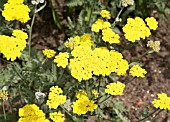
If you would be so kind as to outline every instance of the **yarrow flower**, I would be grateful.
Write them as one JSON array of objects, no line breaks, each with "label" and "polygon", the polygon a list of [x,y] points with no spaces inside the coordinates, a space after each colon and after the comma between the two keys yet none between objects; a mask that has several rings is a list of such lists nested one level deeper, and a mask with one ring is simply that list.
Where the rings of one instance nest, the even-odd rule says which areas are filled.
[{"label": "yarrow flower", "polygon": [[160,48],[160,41],[155,41],[151,40],[147,42],[147,47],[148,47],[152,48],[155,52],[159,52]]},{"label": "yarrow flower", "polygon": [[74,38],[72,37],[68,39],[69,40],[64,43],[64,44],[66,47],[71,49],[72,51],[74,48],[74,47],[82,45],[80,46],[94,46],[94,42],[91,40],[91,36],[90,35],[85,33],[85,35],[84,33],[81,37],[79,36],[75,36]]},{"label": "yarrow flower", "polygon": [[18,121],[19,122],[51,122],[47,119],[46,119],[45,115],[42,110],[40,110],[38,106],[34,104],[28,104],[23,107],[19,109],[19,117],[20,117]]},{"label": "yarrow flower", "polygon": [[120,36],[113,31],[112,30],[111,28],[107,28],[102,30],[102,36],[103,34],[102,38],[105,42],[109,42],[111,44],[116,43],[120,43],[120,39],[119,41],[120,37]]},{"label": "yarrow flower", "polygon": [[29,20],[30,20],[29,14],[30,10],[28,6],[23,4],[24,0],[7,0],[9,1],[5,4],[4,5],[4,10],[2,12],[2,16],[5,17],[6,20],[9,21],[17,20],[23,23],[25,23]]},{"label": "yarrow flower", "polygon": [[102,10],[100,13],[100,14],[103,18],[110,19],[110,12],[106,10]]},{"label": "yarrow flower", "polygon": [[122,5],[123,7],[127,7],[129,5],[134,5],[134,0],[122,0]]},{"label": "yarrow flower", "polygon": [[53,121],[54,122],[64,122],[65,118],[64,119],[64,114],[63,114],[60,112],[53,112],[55,113],[50,113],[49,117],[50,115],[50,117]]},{"label": "yarrow flower", "polygon": [[8,99],[8,91],[4,90],[0,90],[0,101],[2,98],[3,101],[7,101]]},{"label": "yarrow flower", "polygon": [[140,40],[140,38],[145,39],[145,38],[150,36],[151,34],[150,29],[148,28],[143,20],[144,19],[142,19],[139,17],[134,18],[136,19],[130,18],[127,19],[127,24],[123,27],[123,31],[125,34],[124,33],[125,38],[132,42],[135,42],[136,40]]},{"label": "yarrow flower", "polygon": [[93,100],[89,100],[89,99],[86,95],[82,95],[80,98],[80,96],[77,98],[79,99],[74,102],[73,103],[72,107],[73,109],[73,113],[80,115],[85,114],[89,111],[92,112],[97,108],[97,105],[93,103],[95,102]]},{"label": "yarrow flower", "polygon": [[152,102],[152,103],[155,108],[166,109],[170,110],[170,97],[168,97],[166,93],[159,93],[158,95],[158,99],[154,99]]},{"label": "yarrow flower", "polygon": [[44,55],[48,58],[51,58],[55,56],[56,52],[53,50],[49,49],[45,49],[42,51]]},{"label": "yarrow flower", "polygon": [[99,95],[99,93],[95,88],[94,90],[93,88],[92,93],[95,97],[96,99]]},{"label": "yarrow flower", "polygon": [[148,17],[144,20],[148,23],[147,24],[151,30],[156,30],[158,27],[158,23],[154,17]]},{"label": "yarrow flower", "polygon": [[20,30],[14,30],[12,34],[14,36],[9,37],[11,36],[1,35],[0,36],[0,51],[7,59],[8,60],[14,61],[16,58],[21,56],[21,51],[23,51],[26,46],[26,40],[28,37],[27,33],[23,32]]},{"label": "yarrow flower", "polygon": [[138,77],[144,78],[145,76],[144,75],[148,72],[146,70],[142,68],[138,65],[136,65],[132,66],[132,68],[130,69],[130,73],[134,78],[135,76]]},{"label": "yarrow flower", "polygon": [[59,54],[60,55],[55,56],[54,62],[58,64],[57,65],[59,68],[60,66],[64,68],[66,68],[67,64],[68,66],[68,62],[69,54],[66,52],[62,53],[61,51]]},{"label": "yarrow flower", "polygon": [[50,88],[50,92],[48,96],[47,104],[49,107],[50,108],[56,109],[59,105],[64,104],[66,101],[66,96],[60,94],[62,94],[63,93],[62,89],[57,86],[53,86]]},{"label": "yarrow flower", "polygon": [[125,87],[125,84],[124,84],[119,81],[115,82],[117,83],[110,83],[110,84],[106,86],[105,92],[112,95],[122,95]]},{"label": "yarrow flower", "polygon": [[102,28],[103,30],[103,25],[104,21],[100,19],[99,19],[93,24],[92,25],[91,30],[94,32],[99,32]]}]

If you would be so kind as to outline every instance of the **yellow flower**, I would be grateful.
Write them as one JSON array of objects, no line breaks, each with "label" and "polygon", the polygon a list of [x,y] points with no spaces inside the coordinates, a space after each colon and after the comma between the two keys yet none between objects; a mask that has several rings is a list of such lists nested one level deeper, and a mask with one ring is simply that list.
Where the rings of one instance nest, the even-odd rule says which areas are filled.
[{"label": "yellow flower", "polygon": [[0,101],[2,99],[4,101],[8,100],[8,91],[2,90],[0,90]]},{"label": "yellow flower", "polygon": [[144,19],[142,19],[139,17],[134,18],[136,19],[130,18],[127,19],[127,23],[123,28],[123,32],[125,33],[124,35],[127,40],[128,38],[128,41],[134,42],[138,40],[140,40],[140,38],[145,39],[145,38],[150,36],[151,35],[150,30],[146,25],[143,20]]},{"label": "yellow flower", "polygon": [[104,21],[100,19],[98,19],[92,26],[91,30],[94,32],[99,32],[103,27],[103,25]]},{"label": "yellow flower", "polygon": [[159,93],[158,96],[159,99],[154,99],[152,102],[152,103],[155,108],[166,109],[170,110],[170,97],[168,97],[166,93]]},{"label": "yellow flower", "polygon": [[66,101],[66,96],[60,94],[64,93],[63,92],[62,89],[57,86],[53,86],[50,88],[50,92],[48,96],[47,104],[49,107],[50,108],[54,108],[55,109],[60,105],[65,103]]},{"label": "yellow flower", "polygon": [[100,13],[100,14],[103,18],[110,19],[110,12],[106,10],[102,10]]},{"label": "yellow flower", "polygon": [[93,89],[92,92],[92,93],[95,97],[96,99],[98,97],[99,93],[97,90]]},{"label": "yellow flower", "polygon": [[23,51],[26,46],[26,40],[28,37],[29,36],[25,33],[19,30],[14,30],[11,37],[3,35],[0,35],[0,51],[6,58],[8,60],[14,61],[16,58],[21,56],[21,51]]},{"label": "yellow flower", "polygon": [[17,20],[22,22],[25,23],[29,20],[30,20],[29,14],[30,10],[28,6],[23,4],[24,1],[22,0],[15,0],[17,1],[13,0],[8,0],[8,3],[4,4],[4,10],[2,12],[2,16],[5,17],[6,20],[9,21]]},{"label": "yellow flower", "polygon": [[46,119],[45,115],[42,110],[40,110],[38,106],[34,104],[28,104],[23,107],[19,109],[19,117],[20,117],[18,121],[19,122],[51,122],[47,119]]},{"label": "yellow flower", "polygon": [[114,32],[113,32],[111,28],[107,28],[102,30],[102,36],[103,34],[102,38],[105,42],[109,42],[111,44],[116,43],[120,43],[120,39],[119,41],[120,36]]},{"label": "yellow flower", "polygon": [[63,114],[60,112],[53,112],[55,113],[50,113],[50,115],[49,115],[51,119],[55,122],[64,122],[65,118],[64,119],[64,114]]},{"label": "yellow flower", "polygon": [[158,23],[154,17],[148,17],[144,20],[146,21],[148,26],[149,26],[150,29],[155,30],[157,29],[158,25]]},{"label": "yellow flower", "polygon": [[145,76],[144,75],[148,72],[146,70],[142,68],[138,65],[134,65],[130,70],[130,74],[134,77],[136,77],[134,76],[144,78]]},{"label": "yellow flower", "polygon": [[64,68],[66,68],[67,64],[68,66],[68,62],[69,54],[66,52],[62,53],[61,51],[59,54],[60,55],[55,56],[54,62],[58,64],[57,65],[59,68],[60,66]]},{"label": "yellow flower", "polygon": [[42,51],[44,55],[48,58],[51,58],[55,56],[56,52],[53,50],[49,49],[45,49]]},{"label": "yellow flower", "polygon": [[88,111],[93,112],[97,107],[97,105],[93,103],[95,102],[92,100],[88,100],[90,99],[86,96],[85,95],[81,96],[80,98],[77,98],[79,99],[74,102],[73,103],[72,107],[73,109],[73,113],[80,115],[82,114],[86,114]]},{"label": "yellow flower", "polygon": [[125,87],[125,84],[122,83],[118,81],[115,83],[110,83],[110,84],[106,86],[105,92],[112,95],[122,95]]}]

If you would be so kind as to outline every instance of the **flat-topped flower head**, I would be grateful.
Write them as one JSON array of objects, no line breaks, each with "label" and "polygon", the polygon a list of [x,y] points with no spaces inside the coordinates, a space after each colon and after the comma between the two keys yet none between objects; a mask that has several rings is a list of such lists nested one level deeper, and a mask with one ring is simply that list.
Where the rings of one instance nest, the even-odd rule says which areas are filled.
[{"label": "flat-topped flower head", "polygon": [[60,52],[57,56],[55,56],[54,62],[57,63],[57,67],[61,67],[60,66],[64,68],[66,68],[67,64],[68,66],[68,62],[69,54],[66,52],[62,52],[64,53]]},{"label": "flat-topped flower head", "polygon": [[100,14],[103,18],[110,19],[110,12],[106,10],[102,10],[100,13]]},{"label": "flat-topped flower head", "polygon": [[74,103],[73,101],[72,107],[73,109],[73,113],[77,114],[78,115],[86,114],[88,111],[93,112],[97,107],[97,106],[94,102],[93,100],[89,100],[89,99],[86,95],[82,95],[82,96],[78,98],[78,101],[77,99]]},{"label": "flat-topped flower head", "polygon": [[54,50],[50,49],[45,49],[42,51],[44,55],[48,58],[51,58],[55,56],[56,52]]},{"label": "flat-topped flower head", "polygon": [[56,109],[59,105],[64,104],[66,101],[66,96],[61,94],[63,93],[62,89],[57,86],[53,86],[50,88],[50,92],[48,96],[47,104],[49,107],[50,108]]},{"label": "flat-topped flower head", "polygon": [[19,109],[19,117],[20,117],[18,121],[19,122],[51,122],[47,119],[46,119],[45,115],[42,110],[40,110],[38,106],[34,104],[28,104],[23,107]]},{"label": "flat-topped flower head", "polygon": [[152,48],[155,52],[159,52],[160,48],[160,41],[155,41],[151,40],[147,42],[147,47],[148,47]]},{"label": "flat-topped flower head", "polygon": [[129,41],[134,42],[141,39],[141,38],[144,39],[147,37],[149,37],[151,34],[150,30],[146,25],[142,18],[138,17],[134,18],[136,19],[130,18],[127,19],[127,24],[123,27],[123,31],[125,34],[124,33],[125,38]]},{"label": "flat-topped flower head", "polygon": [[5,17],[5,20],[10,21],[17,20],[23,23],[25,23],[29,20],[30,20],[29,14],[30,10],[28,6],[23,4],[24,0],[8,0],[8,3],[4,4],[4,10],[2,12],[2,16]]},{"label": "flat-topped flower head", "polygon": [[152,102],[152,103],[155,108],[166,109],[170,110],[170,97],[168,97],[166,93],[159,93],[158,95],[158,99],[154,99]]},{"label": "flat-topped flower head", "polygon": [[147,24],[151,30],[156,30],[158,27],[158,23],[154,17],[148,17],[144,20],[148,23]]},{"label": "flat-topped flower head", "polygon": [[119,81],[115,82],[117,83],[110,83],[110,84],[106,86],[105,92],[112,95],[123,95],[124,87],[125,89],[125,84],[124,84]]},{"label": "flat-topped flower head", "polygon": [[127,7],[129,5],[134,5],[134,0],[122,0],[122,5],[123,7]]},{"label": "flat-topped flower head", "polygon": [[132,68],[130,70],[130,74],[134,77],[139,77],[144,78],[146,73],[147,73],[147,71],[139,66],[140,65],[136,65],[132,66]]},{"label": "flat-topped flower head", "polygon": [[0,90],[0,101],[2,99],[4,101],[8,100],[8,91],[4,90]]},{"label": "flat-topped flower head", "polygon": [[64,122],[65,118],[64,119],[64,114],[63,114],[60,112],[54,112],[49,114],[50,118],[54,121],[52,122]]}]

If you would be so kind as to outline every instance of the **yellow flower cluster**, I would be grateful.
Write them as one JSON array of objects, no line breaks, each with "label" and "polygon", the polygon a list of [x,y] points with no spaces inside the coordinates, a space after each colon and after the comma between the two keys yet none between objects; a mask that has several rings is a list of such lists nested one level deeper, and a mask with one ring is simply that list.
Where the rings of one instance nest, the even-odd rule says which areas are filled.
[{"label": "yellow flower cluster", "polygon": [[88,34],[84,34],[80,37],[81,36],[75,36],[74,38],[72,37],[68,39],[69,40],[64,43],[64,44],[66,47],[71,49],[72,51],[74,48],[74,47],[82,45],[80,46],[94,46],[94,42],[91,40],[91,36]]},{"label": "yellow flower cluster", "polygon": [[4,5],[4,10],[2,12],[2,16],[5,17],[6,20],[9,21],[17,20],[21,22],[25,23],[29,20],[30,20],[29,14],[30,10],[28,6],[23,4],[24,0],[7,0],[9,1],[5,4]]},{"label": "yellow flower cluster", "polygon": [[99,19],[92,25],[91,30],[94,32],[100,32],[98,31],[102,30],[102,37],[103,41],[108,42],[111,44],[116,43],[120,43],[120,39],[119,41],[120,36],[114,32],[111,28],[111,24],[109,22],[101,20],[102,19]]},{"label": "yellow flower cluster", "polygon": [[144,20],[148,23],[147,24],[151,30],[156,30],[158,27],[158,23],[154,17],[148,17]]},{"label": "yellow flower cluster", "polygon": [[50,107],[48,108],[52,108],[56,109],[60,104],[64,104],[66,101],[66,96],[60,94],[64,93],[63,92],[62,89],[57,86],[53,86],[50,88],[50,92],[48,96],[47,105]]},{"label": "yellow flower cluster", "polygon": [[112,30],[111,28],[107,28],[102,30],[102,36],[103,34],[102,38],[105,42],[109,42],[110,44],[117,43],[115,44],[120,43],[120,39],[119,41],[120,37],[120,36],[113,31]]},{"label": "yellow flower cluster", "polygon": [[57,65],[59,68],[60,66],[64,68],[66,68],[67,64],[68,66],[68,62],[69,54],[66,52],[62,53],[61,51],[57,56],[55,56],[54,62],[58,64]]},{"label": "yellow flower cluster", "polygon": [[152,104],[153,104],[155,108],[166,109],[170,110],[170,97],[168,97],[166,93],[159,93],[158,96],[159,99],[158,100],[156,99],[153,100]]},{"label": "yellow flower cluster", "polygon": [[112,95],[122,95],[125,87],[125,84],[124,84],[119,81],[115,82],[117,83],[110,83],[110,84],[106,86],[105,92]]},{"label": "yellow flower cluster", "polygon": [[38,106],[34,104],[28,104],[26,105],[22,108],[19,109],[19,117],[20,117],[18,121],[19,122],[51,122],[47,119],[46,119],[45,115],[42,110],[40,110]]},{"label": "yellow flower cluster", "polygon": [[160,41],[153,41],[151,40],[147,42],[147,47],[148,47],[152,48],[155,52],[159,52],[160,48]]},{"label": "yellow flower cluster", "polygon": [[80,94],[75,96],[79,99],[74,102],[73,103],[72,107],[73,109],[73,113],[78,114],[78,115],[85,114],[89,111],[92,112],[97,108],[97,105],[93,103],[95,102],[91,100],[88,99],[90,98],[86,97],[88,96],[80,93],[78,93]]},{"label": "yellow flower cluster", "polygon": [[103,76],[110,75],[112,71],[113,72],[117,73],[119,75],[125,75],[127,70],[129,69],[128,62],[124,59],[122,59],[123,57],[121,53],[112,50],[110,51],[106,48],[101,48],[103,47],[97,48],[96,47],[93,51],[91,48],[92,47],[82,46],[78,46],[74,48],[74,49],[71,53],[74,58],[70,59],[70,64],[69,68],[71,69],[71,75],[79,81],[91,79],[93,74],[98,76],[101,75]]},{"label": "yellow flower cluster", "polygon": [[20,30],[14,30],[12,34],[13,36],[10,37],[5,35],[0,35],[0,51],[7,59],[8,60],[14,61],[16,58],[21,56],[21,51],[23,51],[26,46],[26,40],[28,37],[28,35],[24,32],[23,32]]},{"label": "yellow flower cluster", "polygon": [[64,119],[64,114],[63,114],[60,112],[53,112],[55,113],[50,113],[49,117],[50,115],[50,117],[53,121],[54,122],[64,122],[65,118]]},{"label": "yellow flower cluster", "polygon": [[0,90],[0,101],[2,99],[4,101],[8,100],[8,91],[2,90]]},{"label": "yellow flower cluster", "polygon": [[97,90],[93,89],[92,92],[92,93],[95,97],[96,99],[99,95],[99,92]]},{"label": "yellow flower cluster", "polygon": [[106,10],[102,10],[100,13],[100,14],[103,18],[110,19],[110,12]]},{"label": "yellow flower cluster", "polygon": [[150,34],[150,30],[146,25],[142,18],[138,17],[134,18],[136,19],[130,18],[127,19],[127,23],[123,28],[123,32],[126,34],[124,34],[126,39],[127,39],[132,42],[135,42],[136,40],[140,40],[140,38],[145,39],[145,38],[150,36],[151,32]]},{"label": "yellow flower cluster", "polygon": [[134,65],[130,70],[130,74],[134,77],[136,77],[134,76],[144,78],[145,76],[144,75],[148,72],[146,70],[142,68],[138,65]]},{"label": "yellow flower cluster", "polygon": [[54,50],[50,49],[45,49],[42,51],[44,55],[48,58],[51,58],[55,56],[56,52]]}]

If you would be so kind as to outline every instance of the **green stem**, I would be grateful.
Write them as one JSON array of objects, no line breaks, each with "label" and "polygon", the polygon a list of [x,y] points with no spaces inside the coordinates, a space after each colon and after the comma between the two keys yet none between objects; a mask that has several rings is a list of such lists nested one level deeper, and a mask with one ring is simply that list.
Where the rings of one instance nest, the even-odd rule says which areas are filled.
[{"label": "green stem", "polygon": [[3,106],[2,104],[3,108],[3,112],[5,121],[6,122],[6,115],[5,110],[4,101],[2,102]]},{"label": "green stem", "polygon": [[100,84],[101,82],[99,78],[99,80],[98,91],[99,93],[100,91]]},{"label": "green stem", "polygon": [[110,94],[107,98],[97,104],[101,104],[107,100],[112,96]]},{"label": "green stem", "polygon": [[152,117],[151,121],[155,121],[153,120],[157,117],[156,116],[160,114],[160,112],[161,112],[165,109],[161,109],[153,116],[155,117]]},{"label": "green stem", "polygon": [[123,6],[117,15],[112,25],[114,26],[112,27],[114,27],[116,23],[116,19],[119,18],[120,15],[124,8]]},{"label": "green stem", "polygon": [[131,78],[128,82],[125,82],[126,85],[131,82],[136,78],[135,77]]},{"label": "green stem", "polygon": [[51,5],[51,9],[54,22],[58,28],[59,30],[63,31],[62,28],[59,18],[56,12],[55,11],[54,4],[54,0],[50,0]]},{"label": "green stem", "polygon": [[69,111],[64,108],[64,107],[60,105],[61,108],[71,117],[73,116],[69,113]]},{"label": "green stem", "polygon": [[148,50],[145,52],[135,59],[133,59],[135,60],[131,62],[135,62],[142,58],[144,56],[150,51],[152,50]]},{"label": "green stem", "polygon": [[[156,109],[156,110],[149,114],[149,115],[142,119],[138,120],[138,122],[140,122],[150,117],[151,116],[153,116],[156,112],[161,110],[162,109]],[[159,113],[161,112],[157,112]]]},{"label": "green stem", "polygon": [[31,23],[31,25],[29,31],[29,41],[28,39],[29,47],[29,59],[31,56],[31,43],[32,35],[32,31],[35,19],[37,6],[35,6],[35,7],[32,20]]},{"label": "green stem", "polygon": [[95,1],[94,1],[91,7],[90,8],[89,10],[88,8],[88,14],[89,12],[88,16],[89,14],[88,19],[88,26],[89,28],[90,24],[92,13],[94,9]]}]

